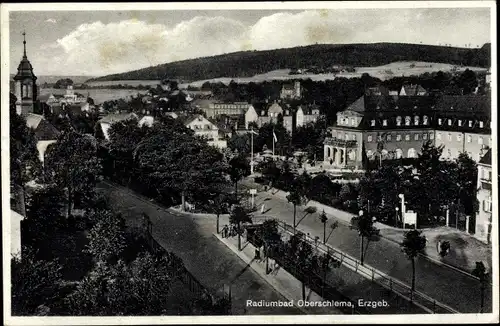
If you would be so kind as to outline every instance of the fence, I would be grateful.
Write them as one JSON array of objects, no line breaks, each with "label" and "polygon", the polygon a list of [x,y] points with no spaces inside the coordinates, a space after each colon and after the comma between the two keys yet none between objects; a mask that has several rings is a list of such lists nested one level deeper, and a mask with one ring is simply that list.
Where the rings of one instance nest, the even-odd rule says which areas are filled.
[{"label": "fence", "polygon": [[[458,311],[448,306],[438,302],[434,299],[420,292],[412,290],[408,285],[392,278],[385,274],[375,269],[364,266],[356,259],[334,248],[327,244],[324,244],[304,234],[304,239],[313,246],[326,253],[331,257],[349,268],[354,270],[358,273],[369,279],[373,282],[400,296],[423,309],[431,313],[459,313]],[[280,220],[278,224],[286,233],[294,234],[294,227]]]}]

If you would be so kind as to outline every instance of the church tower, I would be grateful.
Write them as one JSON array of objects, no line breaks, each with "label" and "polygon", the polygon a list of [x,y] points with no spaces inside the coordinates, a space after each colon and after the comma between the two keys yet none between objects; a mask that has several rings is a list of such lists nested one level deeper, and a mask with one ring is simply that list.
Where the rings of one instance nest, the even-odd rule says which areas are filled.
[{"label": "church tower", "polygon": [[26,42],[25,35],[27,34],[23,31],[23,38],[24,52],[23,57],[17,69],[18,70],[16,76],[14,77],[15,85],[15,94],[17,98],[16,105],[16,110],[17,114],[22,115],[26,115],[35,111],[35,107],[37,100],[37,87],[36,82],[37,78],[33,72],[33,68],[27,57],[26,52]]}]

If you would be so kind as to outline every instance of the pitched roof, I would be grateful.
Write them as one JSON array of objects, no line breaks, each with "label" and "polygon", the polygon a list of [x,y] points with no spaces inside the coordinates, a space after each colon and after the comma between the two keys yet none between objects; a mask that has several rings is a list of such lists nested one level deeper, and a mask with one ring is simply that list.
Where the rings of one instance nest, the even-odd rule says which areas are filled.
[{"label": "pitched roof", "polygon": [[59,136],[60,132],[48,121],[42,116],[37,114],[29,113],[26,118],[27,124],[28,127],[34,130],[36,139],[39,141],[46,140],[55,140]]},{"label": "pitched roof", "polygon": [[492,163],[491,154],[491,149],[488,149],[488,151],[486,153],[479,161],[480,164],[489,165],[493,164]]},{"label": "pitched roof", "polygon": [[402,88],[407,96],[413,96],[417,95],[422,92],[424,92],[425,94],[426,90],[423,87],[417,84],[413,85],[414,84],[408,85],[410,84],[406,84],[402,86]]},{"label": "pitched roof", "polygon": [[468,96],[460,95],[455,96],[451,95],[444,95],[437,99],[436,106],[436,110],[441,111],[447,111],[468,112],[476,114],[478,113],[483,114],[489,116],[491,115],[491,100],[489,96],[482,96],[472,95]]},{"label": "pitched roof", "polygon": [[348,106],[347,110],[358,112],[364,112],[365,110],[365,96],[362,96],[359,98],[354,102],[352,104]]}]

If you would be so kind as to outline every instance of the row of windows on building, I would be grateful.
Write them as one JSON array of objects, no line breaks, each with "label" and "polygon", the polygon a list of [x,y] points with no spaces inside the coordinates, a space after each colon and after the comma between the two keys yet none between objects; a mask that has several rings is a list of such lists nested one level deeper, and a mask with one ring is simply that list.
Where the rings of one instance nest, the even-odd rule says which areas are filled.
[{"label": "row of windows on building", "polygon": [[[483,136],[478,136],[477,141],[479,145],[483,145],[484,144],[484,140]],[[472,135],[467,135],[466,139],[468,144],[473,142],[473,138]],[[462,134],[458,133],[460,134],[456,134],[456,141],[458,142],[462,142]],[[442,140],[443,138],[443,134],[438,132],[436,135],[436,139],[438,140]],[[447,141],[453,141],[453,135],[450,133],[448,133],[447,136]],[[492,143],[492,139],[493,138],[489,137],[489,145],[493,144]]]},{"label": "row of windows on building", "polygon": [[[419,134],[415,133],[413,136],[413,140],[417,141],[422,140],[434,140],[434,133],[426,134],[428,133]],[[386,141],[392,141],[392,136],[393,135],[389,134],[384,137],[381,135],[377,135],[377,142]],[[477,140],[479,145],[484,145],[484,140],[483,136],[478,136]],[[404,139],[406,141],[411,141],[412,139],[411,134],[405,134]],[[395,138],[396,141],[401,141],[403,140],[403,135],[397,134]],[[368,134],[367,142],[374,142],[374,136]],[[473,139],[472,135],[467,135],[466,139],[468,143],[472,143]],[[436,140],[442,140],[443,136],[439,131],[436,135]],[[451,133],[447,133],[447,141],[453,141],[453,136]],[[456,141],[462,142],[462,134],[456,134]],[[492,139],[493,138],[489,137],[489,145],[493,144],[492,143]],[[355,135],[353,135],[352,140],[356,140]],[[350,140],[347,134],[346,135],[346,140]]]},{"label": "row of windows on building", "polygon": [[[404,126],[411,126],[413,121],[413,126],[417,126],[420,125],[420,116],[414,116],[413,119],[409,116],[405,116]],[[462,120],[460,119],[456,121],[459,127],[468,125],[469,128],[473,128],[475,124],[473,120]],[[438,118],[438,125],[443,125],[445,120],[447,120],[447,125],[452,127],[453,123],[453,119],[448,119]],[[396,116],[396,126],[403,126],[403,118],[400,116]],[[422,121],[422,125],[429,125],[429,120],[428,116],[423,116]],[[346,118],[341,119],[341,123],[345,125],[349,125],[349,120],[350,119]],[[356,127],[357,123],[355,118],[351,118],[351,125]],[[382,119],[382,126],[388,126],[388,119]],[[372,119],[370,122],[370,126],[376,126],[376,120]],[[484,121],[479,121],[479,128],[484,128]],[[490,124],[491,127],[491,121]]]},{"label": "row of windows on building", "polygon": [[[433,133],[427,134],[428,133],[424,133],[422,134],[413,134],[413,138],[415,141],[424,140],[432,140],[434,139],[434,135]],[[389,134],[384,137],[382,136],[384,135],[378,135],[377,138],[377,142],[386,141],[392,141],[392,136],[393,135]],[[405,135],[404,136],[404,140],[407,141],[411,141],[412,139],[411,134],[407,134]],[[397,134],[395,138],[396,141],[402,141],[403,139],[403,135],[399,134]],[[367,140],[367,142],[372,142],[374,141],[374,137],[372,135],[368,135]]]},{"label": "row of windows on building", "polygon": [[[390,156],[394,156],[394,158],[399,159],[403,157],[403,150],[401,149],[397,149],[392,153],[391,153],[385,149],[380,152],[380,154],[383,158],[387,158]],[[410,148],[407,153],[407,157],[410,158],[416,158],[417,156],[417,152],[414,148]],[[365,153],[367,153],[367,157],[370,159],[374,157],[375,153],[374,151],[370,150],[369,150]]]}]

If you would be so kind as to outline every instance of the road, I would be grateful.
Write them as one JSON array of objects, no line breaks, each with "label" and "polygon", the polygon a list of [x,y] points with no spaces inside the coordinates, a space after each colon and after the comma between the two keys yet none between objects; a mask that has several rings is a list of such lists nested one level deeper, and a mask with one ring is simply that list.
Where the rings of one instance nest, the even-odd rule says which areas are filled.
[{"label": "road", "polygon": [[[445,266],[436,264],[422,257],[417,257],[416,262],[416,290],[421,292],[463,313],[477,313],[480,309],[480,289],[479,282],[464,274]],[[411,284],[412,271],[411,262],[403,253],[399,245],[382,237],[378,242],[369,242],[364,261],[371,266],[407,284]],[[352,230],[343,221],[339,220],[339,225],[330,235],[327,242],[334,247],[354,257],[360,257],[360,239],[356,230]],[[266,210],[265,215],[274,217],[293,226],[293,206],[285,200],[266,192],[259,192],[254,199],[257,207],[265,203]],[[323,238],[323,226],[318,217],[318,213],[306,215],[301,206],[297,211],[297,228],[305,233],[309,233],[311,237],[319,236],[321,242]],[[492,312],[491,287],[485,291],[485,312]],[[331,216],[327,224],[327,236],[330,234],[329,226],[336,218]],[[255,215],[261,214],[259,209]]]},{"label": "road", "polygon": [[261,300],[272,301],[285,300],[282,296],[229,249],[213,236],[215,225],[213,218],[201,217],[194,217],[178,214],[174,215],[150,202],[134,195],[129,191],[122,188],[116,188],[102,182],[98,187],[99,191],[107,195],[114,210],[121,213],[131,227],[139,225],[139,218],[143,212],[150,216],[153,227],[153,235],[164,248],[177,254],[184,262],[188,270],[204,285],[215,292],[222,291],[223,285],[232,284],[232,314],[237,315],[247,314],[252,315],[278,315],[303,314],[297,307],[246,307],[246,300],[250,299],[256,301]]}]

